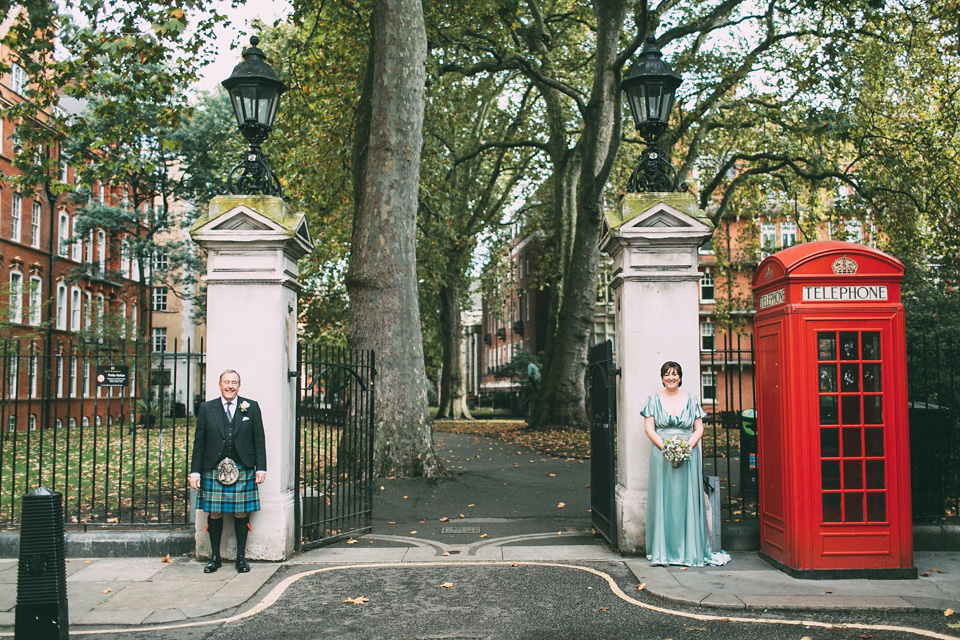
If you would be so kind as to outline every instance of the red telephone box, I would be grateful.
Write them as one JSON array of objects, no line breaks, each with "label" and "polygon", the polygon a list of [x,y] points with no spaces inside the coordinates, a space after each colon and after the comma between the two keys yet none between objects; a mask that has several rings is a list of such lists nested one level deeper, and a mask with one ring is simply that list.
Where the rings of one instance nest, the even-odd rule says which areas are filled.
[{"label": "red telephone box", "polygon": [[756,299],[755,336],[757,388],[761,556],[793,576],[809,578],[842,577],[916,578],[913,565],[904,314],[900,296],[903,263],[877,250],[847,242],[815,242],[796,245],[766,258],[757,269],[751,282]]}]

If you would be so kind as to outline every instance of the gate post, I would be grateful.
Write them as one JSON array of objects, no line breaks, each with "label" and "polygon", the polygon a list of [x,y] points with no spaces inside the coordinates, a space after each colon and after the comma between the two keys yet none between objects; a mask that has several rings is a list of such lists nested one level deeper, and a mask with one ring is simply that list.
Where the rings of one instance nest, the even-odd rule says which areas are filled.
[{"label": "gate post", "polygon": [[[260,487],[261,511],[252,515],[246,554],[247,559],[284,560],[295,551],[294,508],[297,489],[294,482],[297,387],[297,310],[299,286],[297,260],[313,249],[305,215],[291,213],[285,200],[273,196],[226,195],[213,198],[206,213],[192,227],[191,236],[207,253],[207,272],[203,279],[207,286],[207,361],[206,398],[219,397],[218,375],[226,368],[236,369],[241,374],[241,394],[256,399],[261,406],[266,440],[267,479]],[[198,558],[210,555],[209,540],[205,533],[206,515],[199,511],[196,520],[196,546]],[[223,557],[235,557],[233,527],[225,526],[223,542]]]},{"label": "gate post", "polygon": [[697,208],[694,195],[685,193],[631,193],[624,196],[616,209],[606,212],[600,246],[614,261],[611,285],[616,303],[616,358],[621,374],[617,390],[617,475],[616,498],[617,542],[620,552],[626,554],[645,554],[645,525],[649,459],[651,443],[644,433],[644,418],[640,414],[646,398],[660,389],[659,366],[667,360],[677,361],[684,368],[685,391],[699,395],[700,366],[699,353],[699,295],[698,248],[712,235],[713,225],[702,211]]}]

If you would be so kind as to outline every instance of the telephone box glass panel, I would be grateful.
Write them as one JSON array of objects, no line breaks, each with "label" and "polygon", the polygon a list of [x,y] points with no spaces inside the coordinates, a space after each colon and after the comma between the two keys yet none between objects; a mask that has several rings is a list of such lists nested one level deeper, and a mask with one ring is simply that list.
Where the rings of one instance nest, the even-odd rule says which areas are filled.
[{"label": "telephone box glass panel", "polygon": [[817,380],[820,438],[822,517],[823,523],[866,523],[885,522],[887,518],[884,438],[883,385],[881,358],[881,333],[876,331],[822,331],[817,333]]}]

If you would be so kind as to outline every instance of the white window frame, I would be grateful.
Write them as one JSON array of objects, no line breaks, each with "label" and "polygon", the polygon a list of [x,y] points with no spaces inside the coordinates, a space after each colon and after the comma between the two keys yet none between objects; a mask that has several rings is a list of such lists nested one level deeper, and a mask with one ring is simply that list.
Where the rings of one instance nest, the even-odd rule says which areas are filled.
[{"label": "white window frame", "polygon": [[32,206],[31,227],[31,238],[30,243],[32,247],[39,248],[40,246],[40,229],[41,207],[40,203],[35,201]]},{"label": "white window frame", "polygon": [[[715,299],[715,283],[712,271],[707,269],[702,272],[699,285],[700,285],[700,298],[701,302],[713,302]],[[712,295],[708,297],[705,294],[707,289],[712,290]]]},{"label": "white window frame", "polygon": [[97,233],[97,257],[99,265],[100,272],[106,271],[106,236],[104,231],[100,230]]},{"label": "white window frame", "polygon": [[127,301],[121,301],[119,307],[118,314],[119,312],[119,325],[120,333],[121,337],[125,338],[127,331]]},{"label": "white window frame", "polygon": [[31,275],[28,292],[29,296],[28,320],[29,324],[34,326],[39,325],[42,321],[42,281],[40,277]]},{"label": "white window frame", "polygon": [[19,396],[18,378],[19,360],[19,356],[14,353],[13,357],[9,358],[7,367],[8,369],[8,398],[18,398]]},{"label": "white window frame", "polygon": [[18,271],[11,271],[9,275],[9,314],[10,322],[19,324],[23,322],[23,274]]},{"label": "white window frame", "polygon": [[59,283],[57,287],[57,297],[56,302],[57,306],[56,311],[56,329],[65,331],[67,328],[67,306],[68,302],[67,297],[67,288],[65,284]]},{"label": "white window frame", "polygon": [[73,398],[77,396],[77,387],[79,372],[78,359],[76,355],[72,355],[70,360],[69,381],[69,397]]},{"label": "white window frame", "polygon": [[[710,320],[703,320],[700,325],[701,343],[701,351],[714,351],[716,348],[716,328],[714,323]],[[710,341],[710,346],[707,345],[708,338]]]},{"label": "white window frame", "polygon": [[152,307],[154,312],[164,312],[168,311],[168,288],[164,286],[156,286],[152,288]]},{"label": "white window frame", "polygon": [[81,326],[82,301],[81,290],[77,287],[72,287],[70,296],[70,330],[76,332],[80,330]]},{"label": "white window frame", "polygon": [[863,225],[861,221],[856,219],[850,219],[844,221],[844,237],[848,242],[861,243],[863,239]]},{"label": "white window frame", "polygon": [[63,355],[56,355],[56,397],[61,398],[64,396],[64,386],[63,382],[64,370],[64,359]]},{"label": "white window frame", "polygon": [[69,239],[70,235],[70,221],[69,217],[65,211],[61,211],[58,217],[59,221],[59,227],[58,231],[59,235],[59,245],[58,252],[60,256],[65,258],[69,257],[70,253]]},{"label": "white window frame", "polygon": [[797,226],[795,222],[789,221],[780,222],[780,231],[781,247],[786,248],[797,244]]},{"label": "white window frame", "polygon": [[21,240],[22,203],[22,194],[14,193],[12,197],[11,210],[11,239],[16,242],[20,242]]},{"label": "white window frame", "polygon": [[[701,399],[703,404],[715,404],[717,395],[716,374],[715,371],[708,369],[701,370]],[[706,388],[711,387],[713,388],[713,392],[712,396],[707,394]]]},{"label": "white window frame", "polygon": [[94,231],[91,229],[88,234],[88,237],[85,244],[85,263],[93,263],[94,237]]},{"label": "white window frame", "polygon": [[76,235],[77,219],[74,215],[72,222],[73,239],[72,246],[72,259],[76,262],[82,262],[83,249],[82,244],[82,240]]},{"label": "white window frame", "polygon": [[151,350],[155,353],[165,353],[167,346],[167,331],[166,327],[154,327],[152,330]]},{"label": "white window frame", "polygon": [[90,397],[91,367],[89,359],[84,359],[82,370],[82,377],[83,375],[82,383],[83,393],[84,397]]},{"label": "white window frame", "polygon": [[93,316],[92,311],[92,293],[88,291],[84,293],[84,308],[83,312],[84,328],[89,330],[91,328]]},{"label": "white window frame", "polygon": [[760,230],[760,242],[761,254],[764,258],[777,249],[777,242],[778,236],[776,223],[762,223]]},{"label": "white window frame", "polygon": [[10,89],[19,95],[24,96],[28,85],[28,77],[24,69],[19,65],[15,63],[11,63],[10,74]]},{"label": "white window frame", "polygon": [[120,269],[122,277],[126,279],[131,279],[131,271],[132,253],[129,241],[125,238],[121,241],[120,262]]},{"label": "white window frame", "polygon": [[37,355],[31,355],[28,361],[28,393],[29,397],[33,398],[37,397],[38,359]]}]

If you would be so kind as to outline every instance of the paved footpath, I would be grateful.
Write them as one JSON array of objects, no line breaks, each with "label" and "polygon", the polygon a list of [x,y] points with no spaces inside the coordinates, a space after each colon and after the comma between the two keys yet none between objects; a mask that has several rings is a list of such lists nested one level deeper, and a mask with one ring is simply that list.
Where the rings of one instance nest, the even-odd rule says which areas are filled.
[{"label": "paved footpath", "polygon": [[[715,627],[732,616],[769,616],[785,621],[802,611],[806,619],[918,626],[935,633],[931,637],[960,637],[943,610],[960,610],[960,553],[916,553],[915,562],[923,577],[910,581],[796,580],[763,562],[753,553],[735,552],[728,566],[707,568],[655,567],[640,559],[622,558],[591,534],[589,507],[589,461],[553,458],[487,438],[438,433],[437,444],[451,475],[437,480],[384,479],[377,484],[374,533],[300,554],[284,563],[253,563],[250,574],[237,575],[229,563],[215,574],[202,574],[202,564],[186,556],[166,563],[160,558],[71,558],[67,565],[71,633],[98,637],[189,638],[230,638],[239,626],[264,637],[319,637],[325,630],[347,638],[628,637],[632,625],[643,623],[674,638],[688,628],[710,630],[709,637],[751,638],[816,636],[787,625],[757,630],[757,623],[734,629]],[[16,595],[16,560],[0,560],[0,636],[12,636]],[[902,637],[904,633],[877,629],[837,637]],[[365,597],[370,602],[342,602]]]}]

